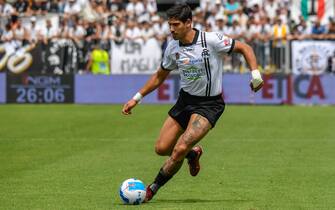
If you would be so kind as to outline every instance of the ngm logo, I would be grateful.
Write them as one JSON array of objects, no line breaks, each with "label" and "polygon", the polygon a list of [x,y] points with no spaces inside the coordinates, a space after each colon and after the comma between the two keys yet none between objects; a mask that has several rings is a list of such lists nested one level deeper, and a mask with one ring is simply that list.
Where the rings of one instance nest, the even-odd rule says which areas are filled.
[{"label": "ngm logo", "polygon": [[43,86],[49,86],[60,85],[62,84],[61,77],[59,76],[32,76],[28,75],[21,78],[23,79],[22,83],[25,85]]}]

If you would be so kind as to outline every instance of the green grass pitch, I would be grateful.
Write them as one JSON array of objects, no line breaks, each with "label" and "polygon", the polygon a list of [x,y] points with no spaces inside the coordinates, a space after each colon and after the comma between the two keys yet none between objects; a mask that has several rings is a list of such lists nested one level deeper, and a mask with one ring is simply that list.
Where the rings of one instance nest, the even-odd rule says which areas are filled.
[{"label": "green grass pitch", "polygon": [[197,177],[191,177],[188,172],[187,164],[183,166],[179,172],[155,197],[150,203],[137,206],[127,206],[122,204],[117,193],[122,180],[133,177],[138,178],[149,184],[154,178],[165,159],[154,154],[154,144],[162,124],[171,105],[139,105],[133,112],[133,116],[121,116],[121,105],[0,105],[0,209],[118,209],[164,209],[168,210],[187,209],[193,210],[200,209],[243,209],[247,210],[266,209],[309,209],[313,210],[328,209],[335,209],[335,107],[250,106],[236,106],[228,105],[217,125],[201,142],[205,152],[201,159],[202,169]]}]

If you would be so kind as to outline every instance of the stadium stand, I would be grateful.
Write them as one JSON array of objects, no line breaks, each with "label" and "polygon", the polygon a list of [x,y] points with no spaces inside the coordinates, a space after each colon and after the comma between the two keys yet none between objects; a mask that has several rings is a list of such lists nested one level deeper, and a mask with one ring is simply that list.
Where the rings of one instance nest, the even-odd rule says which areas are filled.
[{"label": "stadium stand", "polygon": [[[121,45],[126,41],[145,43],[149,39],[153,38],[157,40],[163,52],[169,38],[169,28],[162,10],[166,2],[151,0],[131,0],[127,1],[117,0],[0,0],[0,40],[7,53],[11,53],[27,45],[41,45],[42,51],[50,47],[50,43],[71,40],[77,48],[76,56],[79,63],[74,71],[64,71],[68,73],[87,72],[85,68],[90,53],[94,45],[100,44],[103,49],[108,50],[112,49],[112,44]],[[305,0],[254,0],[250,1],[242,0],[201,0],[194,4],[194,27],[208,31],[218,31],[246,42],[253,46],[259,61],[261,71],[290,73],[290,58],[288,54],[291,40],[335,40],[335,7],[333,1],[326,1],[325,5],[317,4],[318,0],[306,2],[306,8],[302,6]],[[246,63],[238,56],[224,57],[225,61],[224,71],[231,72],[246,72]],[[332,62],[334,58],[330,58],[329,69],[334,69]],[[43,71],[48,71],[46,66]],[[48,60],[42,56],[42,60]]]}]

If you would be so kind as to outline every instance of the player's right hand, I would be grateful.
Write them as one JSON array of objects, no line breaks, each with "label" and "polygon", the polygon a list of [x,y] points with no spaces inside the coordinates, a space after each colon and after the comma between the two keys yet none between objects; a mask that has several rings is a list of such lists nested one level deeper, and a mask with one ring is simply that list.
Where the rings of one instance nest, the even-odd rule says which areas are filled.
[{"label": "player's right hand", "polygon": [[136,106],[138,102],[136,100],[132,99],[128,101],[123,107],[122,112],[124,115],[128,115],[131,114],[131,110]]}]

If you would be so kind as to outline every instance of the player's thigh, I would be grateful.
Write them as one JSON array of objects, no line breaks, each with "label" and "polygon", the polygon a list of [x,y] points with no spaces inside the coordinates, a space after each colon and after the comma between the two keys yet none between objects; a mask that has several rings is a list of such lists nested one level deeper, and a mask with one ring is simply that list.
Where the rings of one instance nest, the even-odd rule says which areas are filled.
[{"label": "player's thigh", "polygon": [[184,131],[177,121],[172,118],[173,117],[168,116],[168,117],[165,121],[160,131],[159,137],[158,138],[156,142],[155,149],[157,153],[162,153],[162,155],[166,155],[170,154],[177,141],[180,136]]},{"label": "player's thigh", "polygon": [[199,114],[195,114],[197,113],[191,115],[187,128],[180,139],[177,144],[183,144],[188,147],[189,150],[191,148],[200,141],[209,131],[212,127],[211,123],[208,120],[208,119]]}]

